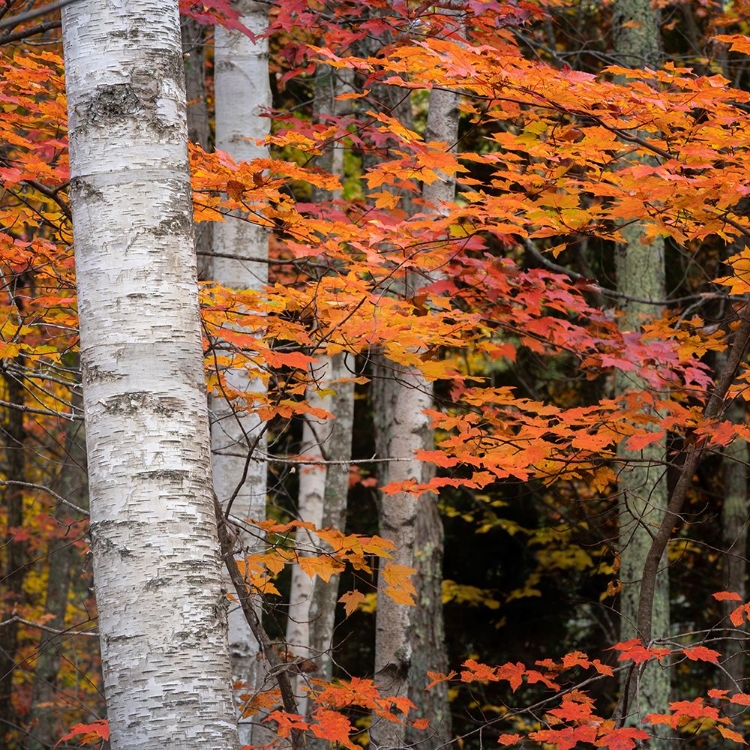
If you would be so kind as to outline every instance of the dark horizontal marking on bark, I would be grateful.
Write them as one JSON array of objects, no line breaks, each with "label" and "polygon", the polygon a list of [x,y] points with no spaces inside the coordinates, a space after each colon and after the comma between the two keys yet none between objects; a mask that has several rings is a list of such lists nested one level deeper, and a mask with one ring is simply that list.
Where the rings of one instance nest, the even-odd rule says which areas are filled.
[{"label": "dark horizontal marking on bark", "polygon": [[185,411],[185,405],[181,400],[167,396],[163,397],[155,396],[148,392],[135,391],[130,393],[120,394],[101,401],[106,411],[113,414],[129,414],[147,411],[168,416]]}]

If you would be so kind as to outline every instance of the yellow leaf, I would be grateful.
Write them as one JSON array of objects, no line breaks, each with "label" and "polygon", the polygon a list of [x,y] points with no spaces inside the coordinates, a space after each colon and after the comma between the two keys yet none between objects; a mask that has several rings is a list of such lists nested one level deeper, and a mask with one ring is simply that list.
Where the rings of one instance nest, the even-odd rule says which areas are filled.
[{"label": "yellow leaf", "polygon": [[383,580],[387,583],[384,593],[396,603],[411,606],[415,604],[414,598],[416,595],[416,591],[409,577],[416,572],[415,568],[387,563],[382,571]]}]

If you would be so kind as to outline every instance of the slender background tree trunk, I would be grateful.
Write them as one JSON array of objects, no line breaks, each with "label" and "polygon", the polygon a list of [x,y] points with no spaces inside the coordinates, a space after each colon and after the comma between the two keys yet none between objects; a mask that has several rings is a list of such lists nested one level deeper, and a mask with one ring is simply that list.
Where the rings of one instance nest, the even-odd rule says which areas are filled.
[{"label": "slender background tree trunk", "polygon": [[[369,737],[374,748],[397,748],[416,741],[425,749],[440,746],[451,736],[447,689],[443,686],[433,692],[426,692],[427,671],[448,671],[442,608],[443,532],[435,495],[416,497],[408,493],[380,494],[378,506],[381,536],[393,542],[396,547],[392,563],[416,569],[413,580],[417,593],[416,607],[407,607],[379,593],[376,623],[375,678],[383,695],[406,695],[417,705],[417,712],[409,718],[425,717],[430,721],[430,730],[418,732],[409,726],[374,718]],[[415,458],[416,451],[434,449],[434,435],[424,411],[433,407],[433,387],[416,369],[399,367],[381,356],[373,359],[372,393],[376,448],[379,458],[399,458],[398,462],[384,464],[380,473],[380,484],[416,479],[421,484],[433,477],[433,467]],[[426,140],[442,140],[450,148],[457,139],[458,99],[455,93],[431,91]],[[390,86],[373,86],[373,95],[386,113],[397,118],[408,129],[414,128],[409,92]],[[441,202],[454,200],[455,182],[447,178],[424,188],[423,198],[438,211]],[[411,273],[397,292],[410,296],[433,280],[429,277]],[[415,210],[410,196],[402,193],[399,207],[408,214]],[[385,587],[379,579],[379,590]]]},{"label": "slender background tree trunk", "polygon": [[[1,621],[11,619],[23,601],[23,589],[26,572],[28,542],[20,533],[24,524],[23,487],[11,483],[25,481],[26,456],[24,450],[25,433],[23,408],[25,391],[22,382],[15,375],[5,375],[6,398],[10,406],[6,411],[3,427],[3,447],[2,468],[8,483],[3,486],[3,500],[5,505],[7,529],[3,546],[4,558],[2,612]],[[13,688],[17,665],[16,656],[18,646],[19,622],[12,622],[0,628],[0,737],[4,736],[18,725],[18,719],[13,701]],[[19,405],[18,409],[13,408],[13,404]]]},{"label": "slender background tree trunk", "polygon": [[[343,463],[337,464],[301,466],[299,474],[298,515],[301,520],[311,522],[320,528],[333,527],[344,532],[348,492],[349,466],[345,463],[351,459],[354,400],[354,383],[341,381],[351,376],[349,366],[352,361],[344,352],[332,356],[323,355],[310,370],[314,383],[308,388],[307,397],[309,405],[324,409],[332,415],[332,419],[323,421],[307,416],[304,423],[301,452],[306,456]],[[297,566],[292,568],[292,578],[286,640],[294,653],[314,660],[318,668],[315,676],[330,681],[333,672],[332,649],[339,580],[336,574],[327,582],[318,577],[311,579]],[[326,118],[337,114],[342,104],[335,99],[347,87],[351,72],[320,65],[316,71],[313,119],[325,124]],[[316,162],[319,167],[343,179],[343,147],[338,143],[326,148]],[[303,554],[322,549],[322,544],[316,535],[300,529],[298,536],[299,552]],[[341,192],[314,189],[313,200],[318,203],[341,199]],[[301,713],[305,714],[307,705],[306,695],[302,687],[306,678],[302,674],[298,681],[300,687],[298,699]],[[309,748],[322,748],[328,743],[311,736],[308,740]],[[330,393],[320,394],[321,389]]]},{"label": "slender background tree trunk", "polygon": [[[620,497],[619,508],[620,579],[622,583],[620,598],[620,639],[625,640],[640,636],[636,627],[640,595],[640,583],[653,534],[662,521],[668,501],[664,446],[661,440],[638,451],[630,451],[620,445],[617,455],[626,463],[618,477]],[[632,297],[660,302],[666,298],[663,237],[646,240],[643,224],[633,223],[620,229],[625,241],[615,249],[618,290]],[[616,0],[613,15],[616,57],[624,66],[654,68],[661,63],[659,14],[649,0]],[[652,660],[635,679],[624,678],[626,724],[640,724],[647,713],[667,711],[670,693],[670,669]],[[670,616],[669,577],[665,552],[656,580],[651,634],[654,639],[669,636]],[[643,323],[659,314],[659,308],[638,302],[624,302],[621,323],[623,331],[638,331]],[[648,390],[647,382],[629,374],[618,372],[615,386],[619,393]],[[667,728],[655,727],[656,740],[651,743],[658,750],[665,750],[669,745]]]},{"label": "slender background tree trunk", "polygon": [[[745,602],[747,593],[746,579],[747,575],[748,509],[748,466],[750,459],[747,441],[737,439],[724,450],[722,469],[724,494],[721,519],[724,560],[724,585],[726,590],[737,592]],[[730,635],[723,649],[723,666],[726,672],[722,673],[721,687],[733,691],[744,687],[746,641]],[[724,418],[736,424],[746,422],[745,399],[737,398],[726,410]],[[738,602],[727,601],[722,604],[727,618],[736,607]],[[726,354],[722,353],[717,359],[717,371],[721,371],[726,365]],[[728,628],[731,622],[727,619],[723,625]]]},{"label": "slender background tree trunk", "polygon": [[[186,85],[188,136],[190,141],[199,145],[206,151],[210,149],[211,135],[210,121],[207,103],[206,80],[206,58],[207,28],[190,18],[181,17],[181,33]],[[211,278],[212,273],[210,260],[214,222],[200,222],[195,225],[195,243],[198,265],[198,278],[202,280]]]},{"label": "slender background tree trunk", "polygon": [[[27,750],[45,750],[54,746],[66,729],[57,717],[63,704],[59,701],[57,680],[65,637],[46,631],[42,631],[37,651],[38,655],[35,663],[31,710],[31,732]],[[72,580],[76,564],[81,561],[81,552],[75,545],[75,536],[70,533],[65,533],[52,540],[48,549],[48,561],[49,569],[45,605],[45,612],[54,617],[44,624],[52,630],[63,630],[66,625],[66,617]],[[56,481],[52,487],[54,491],[80,508],[88,509],[88,489],[86,461],[85,431],[82,422],[76,421],[68,424],[65,432],[64,455]],[[63,530],[65,525],[81,520],[65,506],[61,506],[55,515]],[[82,406],[80,394],[74,391],[70,400],[79,410]]]},{"label": "slender background tree trunk", "polygon": [[[271,104],[268,70],[268,43],[263,38],[253,41],[242,33],[217,27],[215,50],[216,147],[238,160],[248,161],[269,156],[267,147],[254,141],[268,135],[270,119],[260,116]],[[212,442],[215,491],[225,509],[231,499],[231,513],[235,518],[264,520],[266,511],[267,464],[265,458],[265,427],[252,410],[252,396],[244,411],[236,410],[220,396],[212,399]],[[268,280],[268,231],[237,217],[227,217],[226,221],[214,225],[213,251],[245,259],[239,260],[216,256],[212,259],[213,279],[221,284],[237,289],[263,290]],[[262,688],[264,673],[258,646],[239,607],[232,606],[229,616],[229,639],[234,679],[245,685],[239,693],[251,696]],[[260,1],[240,0],[236,5],[244,25],[256,35],[264,34],[267,26],[268,6]],[[259,378],[252,377],[242,365],[225,373],[228,384],[239,392],[261,393],[265,386]],[[239,725],[242,744],[259,744],[258,736],[254,736],[254,724],[250,717]],[[247,536],[243,540],[245,552],[258,548],[257,537]]]}]

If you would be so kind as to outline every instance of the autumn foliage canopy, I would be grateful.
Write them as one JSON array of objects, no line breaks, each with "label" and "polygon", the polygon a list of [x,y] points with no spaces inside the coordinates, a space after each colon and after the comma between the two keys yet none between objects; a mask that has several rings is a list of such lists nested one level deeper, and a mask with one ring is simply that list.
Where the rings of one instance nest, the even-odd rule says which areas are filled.
[{"label": "autumn foliage canopy", "polygon": [[[375,595],[414,605],[413,569],[388,562],[394,549],[372,522],[374,492],[438,495],[447,531],[444,594],[451,670],[432,674],[425,691],[448,681],[459,746],[479,747],[482,739],[505,746],[634,749],[663,726],[694,748],[744,744],[749,690],[720,681],[727,641],[744,638],[750,604],[725,586],[720,521],[723,498],[722,455],[750,438],[747,423],[728,414],[748,393],[747,345],[750,338],[750,101],[748,8],[738,2],[725,11],[703,2],[663,6],[665,62],[659,69],[627,67],[605,53],[576,14],[587,14],[591,27],[610,28],[611,5],[584,9],[582,3],[477,0],[455,3],[379,0],[326,3],[286,0],[272,5],[269,32],[274,99],[270,158],[238,163],[225,152],[190,145],[195,220],[200,224],[239,215],[271,232],[270,281],[263,292],[236,290],[205,279],[200,288],[208,394],[258,413],[270,436],[269,469],[275,488],[268,519],[251,522],[267,546],[238,564],[250,590],[266,601],[268,632],[280,632],[291,565],[325,581],[340,574],[340,658],[334,681],[307,677],[308,715],[289,713],[272,679],[266,693],[237,699],[246,716],[260,716],[283,742],[302,733],[355,749],[370,718],[406,723],[430,737],[430,723],[407,697],[384,694],[373,680],[369,642]],[[14,469],[6,446],[0,471],[2,489],[21,498],[22,514],[6,499],[4,566],[11,584],[15,565],[24,569],[3,605],[1,625],[14,619],[13,729],[0,728],[18,748],[17,726],[29,726],[40,631],[51,618],[43,594],[52,572],[44,560],[56,540],[74,546],[79,568],[87,553],[85,513],[57,476],[71,427],[79,417],[75,274],[68,183],[64,65],[54,27],[44,35],[0,44],[0,232],[2,401],[6,436],[19,412],[27,460]],[[394,368],[414,368],[434,389],[435,446],[417,457],[434,468],[428,479],[378,485],[370,437],[355,431],[355,462],[350,471],[350,532],[296,520],[289,496],[309,459],[298,451],[301,418],[331,416],[304,398],[321,356],[350,353],[362,424],[369,424],[370,359],[379,355]],[[662,450],[671,499],[664,520],[651,532],[654,565],[666,555],[672,577],[673,637],[652,639],[650,597],[641,592],[636,638],[620,641],[615,622],[621,588],[616,511],[620,473],[652,445]],[[62,744],[108,740],[98,692],[92,639],[69,637],[58,678]],[[668,294],[632,329],[621,324],[628,296],[618,291],[612,255],[635,223],[642,227],[642,243],[666,242]],[[622,685],[654,663],[673,671],[673,700],[662,711],[626,721],[618,704]],[[428,93],[437,87],[460,94],[460,131],[456,144],[425,140]],[[308,105],[315,72],[323,68],[350,81],[336,113],[314,118]],[[93,606],[86,578],[71,590],[55,630],[76,633],[91,627]],[[229,2],[181,3],[181,11],[203,25],[245,29]],[[423,185],[455,177],[456,199],[436,207],[422,199]],[[377,97],[387,88],[412,105],[413,121],[406,124]],[[225,375],[240,368],[267,388],[249,398]],[[333,144],[345,149],[343,173],[329,174],[317,162]],[[320,546],[302,556],[293,542],[305,530]],[[638,387],[614,388],[623,375]],[[680,36],[690,17],[695,37]],[[376,593],[374,570],[386,584]]]}]

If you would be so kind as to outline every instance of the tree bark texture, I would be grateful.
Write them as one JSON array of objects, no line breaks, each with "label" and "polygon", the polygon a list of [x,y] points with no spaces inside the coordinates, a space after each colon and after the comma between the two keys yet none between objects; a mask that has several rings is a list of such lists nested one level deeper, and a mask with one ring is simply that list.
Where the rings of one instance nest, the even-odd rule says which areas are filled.
[{"label": "tree bark texture", "polygon": [[[210,149],[211,131],[207,102],[206,81],[206,60],[207,28],[191,18],[181,17],[181,34],[186,86],[188,137],[191,142],[199,145],[206,151]],[[202,280],[211,278],[212,274],[210,255],[212,244],[213,222],[201,222],[195,224],[195,243],[198,265],[198,278]]]},{"label": "tree bark texture", "polygon": [[[427,671],[447,673],[448,663],[445,635],[442,594],[444,537],[437,496],[426,494],[418,499],[419,508],[416,519],[415,534],[414,584],[417,590],[417,606],[412,617],[413,656],[410,676],[409,697],[417,707],[416,717],[429,719],[430,725],[429,734],[408,727],[406,731],[407,744],[418,743],[420,747],[435,748],[451,738],[451,719],[448,698],[448,683],[444,682],[427,691],[426,686],[430,681]],[[443,142],[447,150],[453,148],[458,138],[460,95],[456,92],[434,88],[430,93],[427,124],[425,138],[426,142]],[[422,197],[436,212],[443,212],[445,204],[452,203],[455,197],[455,177],[440,173],[438,180],[423,186]],[[430,429],[426,436],[427,450],[434,449],[434,432]],[[432,385],[425,381],[421,387],[432,394]]]},{"label": "tree bark texture", "polygon": [[[354,383],[341,381],[349,376],[346,354],[340,353],[330,357],[324,356],[311,374],[315,382],[308,387],[307,400],[312,407],[323,409],[333,416],[328,420],[320,420],[308,415],[304,421],[301,454],[307,458],[344,462],[338,465],[302,465],[299,470],[298,516],[300,520],[312,523],[319,528],[333,527],[343,531],[345,526],[349,473],[347,461],[351,458],[354,399]],[[335,614],[337,605],[339,576],[334,574],[327,583],[318,577],[311,579],[296,564],[292,571],[289,613],[286,640],[293,653],[314,660],[318,666],[317,678],[330,679],[332,675],[332,655]],[[316,555],[324,551],[321,541],[313,532],[299,529],[297,547],[299,555]],[[297,700],[303,714],[306,709],[306,698],[303,690]],[[334,392],[321,394],[321,390]]]},{"label": "tree bark texture", "polygon": [[[738,438],[724,449],[722,469],[724,494],[721,518],[723,548],[724,552],[724,589],[740,594],[741,600],[746,601],[747,551],[749,510],[748,505],[748,465],[750,458],[747,442]],[[726,671],[721,674],[721,687],[733,691],[744,687],[746,641],[730,636],[724,645],[722,666]],[[738,398],[725,410],[724,418],[736,424],[744,423],[746,419],[744,399]],[[737,607],[737,602],[727,601],[723,603],[725,618]],[[721,371],[726,365],[726,356],[722,353],[716,368]],[[729,627],[730,623],[727,618],[723,626]]]},{"label": "tree bark texture", "polygon": [[63,31],[68,99],[71,183],[91,510],[91,531],[104,683],[113,750],[204,750],[238,748],[226,633],[226,606],[211,483],[210,453],[187,149],[186,106],[178,8],[175,0],[79,0],[63,9]]},{"label": "tree bark texture", "polygon": [[[413,479],[421,483],[431,479],[431,467],[416,458],[415,453],[420,450],[429,450],[432,445],[432,433],[425,410],[432,407],[432,392],[420,374],[410,369],[401,368],[380,356],[373,362],[372,387],[376,448],[378,457],[413,458],[384,465],[380,478],[381,485]],[[412,667],[415,657],[415,607],[398,604],[382,593],[385,586],[381,571],[379,575],[376,621],[375,680],[382,696],[407,696],[413,681]],[[415,568],[417,516],[424,511],[424,497],[418,498],[409,493],[381,494],[378,505],[381,536],[395,544],[395,550],[391,562],[396,565]],[[381,719],[374,716],[370,732],[371,747],[379,749],[404,747],[406,742],[406,725]],[[422,562],[432,562],[432,556]]]},{"label": "tree bark texture", "polygon": [[[443,530],[435,495],[426,494],[417,498],[406,492],[388,496],[381,493],[379,500],[380,535],[396,544],[393,563],[415,568],[413,582],[417,592],[416,608],[398,605],[380,592],[376,617],[375,676],[382,695],[407,695],[418,708],[410,719],[427,718],[431,724],[427,732],[373,717],[370,738],[374,748],[396,748],[415,742],[425,748],[437,748],[450,738],[450,715],[446,685],[427,692],[427,671],[448,671],[442,607]],[[377,456],[383,458],[394,457],[400,460],[386,465],[380,476],[381,484],[415,479],[421,483],[433,477],[433,468],[414,458],[416,451],[434,449],[434,435],[424,411],[433,406],[433,386],[414,368],[403,368],[379,356],[374,362],[372,392]],[[458,133],[458,94],[434,89],[430,96],[426,141],[444,141],[448,149],[456,142]],[[373,86],[373,95],[387,113],[395,117],[407,128],[413,128],[409,92],[390,86]],[[455,193],[455,181],[447,175],[423,189],[423,198],[438,212],[441,204],[452,201]],[[411,295],[434,279],[411,273],[398,291]],[[410,196],[402,194],[400,207],[409,214],[414,210]]]},{"label": "tree bark texture", "polygon": [[[666,452],[662,444],[654,443],[639,451],[629,451],[621,444],[617,453],[624,465],[618,476],[619,494],[618,508],[620,557],[620,638],[664,638],[669,635],[670,619],[669,577],[665,550],[654,583],[654,600],[650,636],[640,632],[636,626],[645,564],[655,531],[662,524],[668,503],[665,462]],[[663,238],[646,239],[644,225],[632,223],[620,229],[625,242],[616,248],[616,268],[619,291],[632,297],[660,301],[666,298]],[[650,0],[616,0],[613,10],[613,25],[615,36],[615,55],[621,64],[630,67],[657,67],[661,59],[659,17]],[[668,667],[653,660],[631,678],[626,676],[623,683],[626,724],[639,724],[647,713],[667,711],[670,693],[670,675]],[[654,316],[658,309],[651,305],[630,301],[623,305],[621,326],[624,331],[639,331],[643,323]],[[619,371],[616,377],[616,391],[621,394],[631,391],[647,391],[646,381]],[[669,746],[668,731],[661,725],[655,728],[656,739],[652,743],[657,750],[665,750]]]},{"label": "tree bark texture", "polygon": [[[618,449],[618,456],[624,464],[618,475],[619,500],[618,505],[620,560],[619,578],[622,584],[619,600],[620,616],[620,637],[622,641],[644,636],[636,627],[640,596],[640,587],[647,555],[652,543],[653,534],[664,517],[668,499],[664,447],[656,442],[638,451],[629,451],[622,444]],[[660,300],[665,298],[663,241],[658,240],[648,245],[642,244],[642,228],[637,224],[621,230],[628,244],[618,246],[616,260],[619,291],[638,298]],[[639,723],[647,713],[666,711],[669,702],[670,684],[669,668],[654,660],[647,664],[636,679],[624,678],[623,687],[627,692],[627,723]],[[669,634],[670,611],[668,566],[665,552],[656,578],[651,638],[666,638]],[[621,323],[623,330],[639,330],[642,323],[653,315],[653,306],[631,302],[625,306]],[[619,393],[647,390],[645,381],[628,373],[617,373],[616,388]]]},{"label": "tree bark texture", "polygon": [[[268,69],[268,42],[260,38],[254,42],[242,33],[216,26],[215,52],[216,148],[226,152],[235,159],[245,161],[268,157],[268,147],[255,141],[268,135],[270,119],[260,116],[271,105]],[[236,409],[223,398],[212,398],[212,438],[214,485],[219,501],[235,518],[264,520],[266,512],[267,465],[265,459],[265,427],[252,409],[253,400],[250,396],[243,410]],[[268,280],[268,231],[241,218],[231,216],[214,226],[213,247],[215,252],[233,255],[246,260],[212,257],[213,279],[222,285],[237,289],[263,290]],[[233,605],[229,614],[229,639],[234,679],[247,685],[241,692],[250,695],[261,689],[265,676],[257,642],[251,634],[241,609]],[[244,25],[259,37],[266,30],[268,7],[265,3],[242,0],[236,4]],[[233,390],[255,393],[261,393],[265,384],[240,364],[225,373],[226,380]],[[240,724],[240,739],[243,744],[258,744],[258,737],[253,737],[253,722],[245,721]],[[245,554],[258,546],[257,537],[243,538]]]},{"label": "tree bark texture", "polygon": [[[305,456],[324,460],[346,462],[351,459],[354,404],[354,383],[345,381],[351,374],[352,359],[344,352],[330,356],[324,353],[310,371],[312,382],[307,391],[308,404],[329,411],[333,418],[323,421],[308,415],[304,420],[301,453]],[[318,668],[315,677],[330,681],[333,672],[334,628],[338,598],[339,576],[334,574],[327,583],[319,577],[311,579],[297,566],[293,566],[286,640],[294,653],[314,660]],[[349,484],[349,465],[342,464],[303,465],[299,472],[298,517],[321,528],[333,527],[344,532]],[[350,84],[351,72],[320,65],[316,69],[313,120],[326,124],[328,118],[339,114],[343,103],[335,100]],[[316,166],[343,179],[343,145],[337,142],[326,147],[316,161]],[[298,535],[298,554],[307,554],[322,549],[322,544],[316,535],[301,529]],[[329,191],[314,187],[313,199],[317,204],[341,199],[341,191]],[[305,715],[307,709],[306,692],[302,689],[306,676],[300,674],[298,681],[300,712]],[[308,750],[327,747],[326,741],[311,736],[308,740]]]}]

